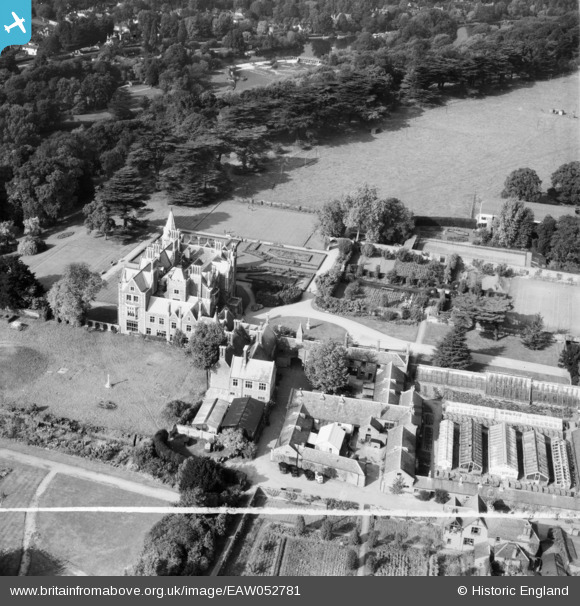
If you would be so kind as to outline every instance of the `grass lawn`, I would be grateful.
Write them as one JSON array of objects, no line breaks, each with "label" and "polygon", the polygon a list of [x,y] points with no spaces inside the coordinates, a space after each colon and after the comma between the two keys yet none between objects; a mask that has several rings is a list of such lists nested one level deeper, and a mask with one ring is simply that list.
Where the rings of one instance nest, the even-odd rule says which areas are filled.
[{"label": "grass lawn", "polygon": [[[301,75],[312,69],[305,64],[287,64],[279,63],[276,69],[266,66],[257,66],[253,68],[243,69],[238,72],[240,78],[236,83],[235,93],[238,93],[258,87],[268,86],[268,85]],[[228,77],[225,69],[214,73],[212,76],[211,81],[215,88],[215,93],[219,95],[232,91],[231,85],[228,81]],[[264,57],[257,57],[255,61],[265,61]]]},{"label": "grass lawn", "polygon": [[[69,565],[90,575],[123,575],[125,569],[135,564],[142,548],[145,535],[163,514],[133,513],[86,513],[82,512],[54,513],[38,513],[35,546]],[[167,503],[93,482],[58,474],[50,484],[40,500],[39,507],[70,506],[166,506]],[[43,566],[43,559],[32,557],[30,574],[39,574]]]},{"label": "grass lawn", "polygon": [[396,338],[412,342],[414,342],[417,336],[418,329],[418,325],[397,324],[393,322],[387,322],[371,316],[359,316],[351,318],[356,322],[373,329],[381,332],[386,335]]},{"label": "grass lawn", "polygon": [[448,333],[451,327],[445,324],[427,323],[422,343],[426,345],[437,345],[440,340]]},{"label": "grass lawn", "polygon": [[[48,248],[45,252],[32,256],[23,256],[22,260],[28,265],[42,284],[48,288],[61,277],[65,267],[72,262],[85,262],[95,271],[101,273],[109,269],[113,263],[127,256],[139,243],[138,238],[147,239],[147,233],[135,238],[117,239],[97,237],[93,234],[87,234],[86,228],[82,224],[83,218],[79,215],[77,223],[69,224],[56,231],[47,235],[46,240]],[[66,237],[59,237],[66,233]]]},{"label": "grass lawn", "polygon": [[[27,321],[27,330],[19,332],[10,329],[5,322],[0,324],[0,379],[4,388],[0,394],[0,403],[4,405],[25,405],[33,403],[45,407],[53,414],[131,432],[149,434],[164,426],[160,414],[165,404],[174,398],[192,402],[206,387],[205,374],[193,368],[183,352],[162,343],[110,333],[92,332],[52,322]],[[116,410],[103,410],[96,405],[103,399],[110,400],[117,404]],[[109,372],[112,389],[104,388]]]},{"label": "grass lawn", "polygon": [[280,324],[297,331],[300,322],[305,335],[320,340],[331,339],[343,341],[347,331],[338,325],[333,323],[317,320],[319,319],[311,319],[310,322],[311,329],[307,332],[306,325],[308,318],[291,316],[279,316],[272,318],[271,323],[274,327]]},{"label": "grass lawn", "polygon": [[496,211],[502,203],[500,196],[506,176],[513,170],[525,166],[534,167],[545,187],[550,183],[550,176],[561,164],[578,159],[580,120],[548,114],[549,108],[558,107],[578,113],[578,89],[579,73],[571,75],[518,88],[508,93],[471,100],[452,100],[447,105],[423,111],[397,112],[386,121],[384,131],[376,135],[365,132],[340,136],[312,151],[297,150],[282,172],[280,163],[248,182],[248,187],[256,197],[275,202],[320,207],[324,202],[343,195],[364,182],[376,186],[380,194],[399,198],[417,214],[430,214],[442,216],[470,216],[474,193],[484,202],[484,212]]},{"label": "grass lawn", "polygon": [[[0,459],[0,469],[12,469],[10,473],[0,481],[0,492],[6,495],[2,503],[2,507],[27,507],[41,481],[48,472],[45,470],[11,461]],[[17,575],[20,566],[25,514],[14,512],[4,512],[0,511],[0,560],[2,564],[2,575]]]},{"label": "grass lawn", "polygon": [[[497,356],[529,362],[553,366],[557,366],[560,353],[560,345],[555,342],[545,349],[536,351],[528,349],[523,345],[519,336],[505,336],[496,341],[475,330],[467,332],[467,343],[473,353]],[[448,325],[428,323],[425,333],[424,344],[435,345],[452,329]]]},{"label": "grass lawn", "polygon": [[578,311],[580,307],[580,288],[572,285],[524,278],[515,278],[510,281],[509,295],[513,298],[514,312],[526,319],[530,318],[537,313],[542,314],[547,330],[553,331],[564,330],[580,337],[580,315]]}]

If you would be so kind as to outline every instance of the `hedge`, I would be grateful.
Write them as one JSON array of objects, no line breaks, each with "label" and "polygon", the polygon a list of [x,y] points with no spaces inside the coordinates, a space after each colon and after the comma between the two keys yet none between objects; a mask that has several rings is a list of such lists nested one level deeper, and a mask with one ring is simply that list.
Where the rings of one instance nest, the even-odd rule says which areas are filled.
[{"label": "hedge", "polygon": [[166,461],[171,462],[179,466],[186,458],[185,456],[172,450],[167,444],[169,436],[167,430],[161,429],[154,435],[153,442],[156,454],[160,458]]}]

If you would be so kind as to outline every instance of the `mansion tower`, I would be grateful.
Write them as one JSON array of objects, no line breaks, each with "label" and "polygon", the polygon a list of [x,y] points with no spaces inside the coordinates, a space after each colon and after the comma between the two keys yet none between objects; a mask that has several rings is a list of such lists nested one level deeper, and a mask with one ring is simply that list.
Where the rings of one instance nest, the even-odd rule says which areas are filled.
[{"label": "mansion tower", "polygon": [[184,232],[176,228],[173,213],[170,211],[162,236],[147,247],[141,255],[124,266],[119,283],[118,314],[119,331],[124,334],[137,333],[171,340],[176,330],[181,330],[187,337],[191,334],[197,322],[207,322],[218,321],[218,310],[222,312],[228,309],[235,315],[241,313],[241,300],[236,295],[236,253],[237,241],[226,241],[196,234]]}]

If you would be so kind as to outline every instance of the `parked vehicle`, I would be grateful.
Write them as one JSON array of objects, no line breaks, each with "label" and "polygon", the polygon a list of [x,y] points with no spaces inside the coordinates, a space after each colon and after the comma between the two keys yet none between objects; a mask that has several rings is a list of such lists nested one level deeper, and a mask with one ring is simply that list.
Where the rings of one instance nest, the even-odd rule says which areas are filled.
[{"label": "parked vehicle", "polygon": [[322,473],[318,472],[316,472],[315,477],[316,481],[320,484],[323,484],[325,479],[325,477]]}]

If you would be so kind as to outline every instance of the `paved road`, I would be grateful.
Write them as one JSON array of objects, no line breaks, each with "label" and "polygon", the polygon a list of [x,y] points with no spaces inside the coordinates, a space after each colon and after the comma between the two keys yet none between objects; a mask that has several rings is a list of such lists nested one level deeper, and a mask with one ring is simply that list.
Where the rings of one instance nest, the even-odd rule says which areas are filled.
[{"label": "paved road", "polygon": [[[0,448],[0,458],[13,461],[32,466],[46,469],[55,474],[59,473],[86,480],[114,486],[120,489],[171,503],[176,502],[179,498],[178,492],[167,488],[155,487],[100,472],[89,470],[82,467],[47,459],[5,448]],[[31,503],[31,507],[38,506]]]},{"label": "paved road", "polygon": [[[408,342],[387,335],[374,329],[364,326],[353,320],[314,309],[312,305],[314,298],[314,294],[306,292],[301,301],[297,303],[273,308],[265,308],[256,312],[250,312],[245,315],[248,322],[254,319],[257,323],[264,321],[268,317],[275,325],[275,317],[294,316],[320,320],[337,324],[346,330],[356,342],[362,345],[371,345],[375,346],[379,340],[382,348],[397,350],[406,350]],[[419,345],[417,350],[429,355],[434,349],[430,346]]]},{"label": "paved road", "polygon": [[[436,347],[416,342],[411,342],[392,337],[374,329],[364,326],[352,319],[323,312],[313,308],[314,295],[306,292],[302,300],[294,304],[272,308],[265,308],[256,312],[248,312],[247,317],[248,322],[254,319],[259,322],[264,321],[267,315],[274,325],[276,317],[294,316],[321,320],[337,324],[346,330],[356,342],[362,345],[376,346],[379,341],[381,348],[404,351],[408,348],[415,354],[432,355]],[[552,366],[528,362],[507,358],[475,353],[473,357],[474,361],[479,363],[512,370],[530,372],[564,378],[569,382],[569,376],[566,370]]]}]

